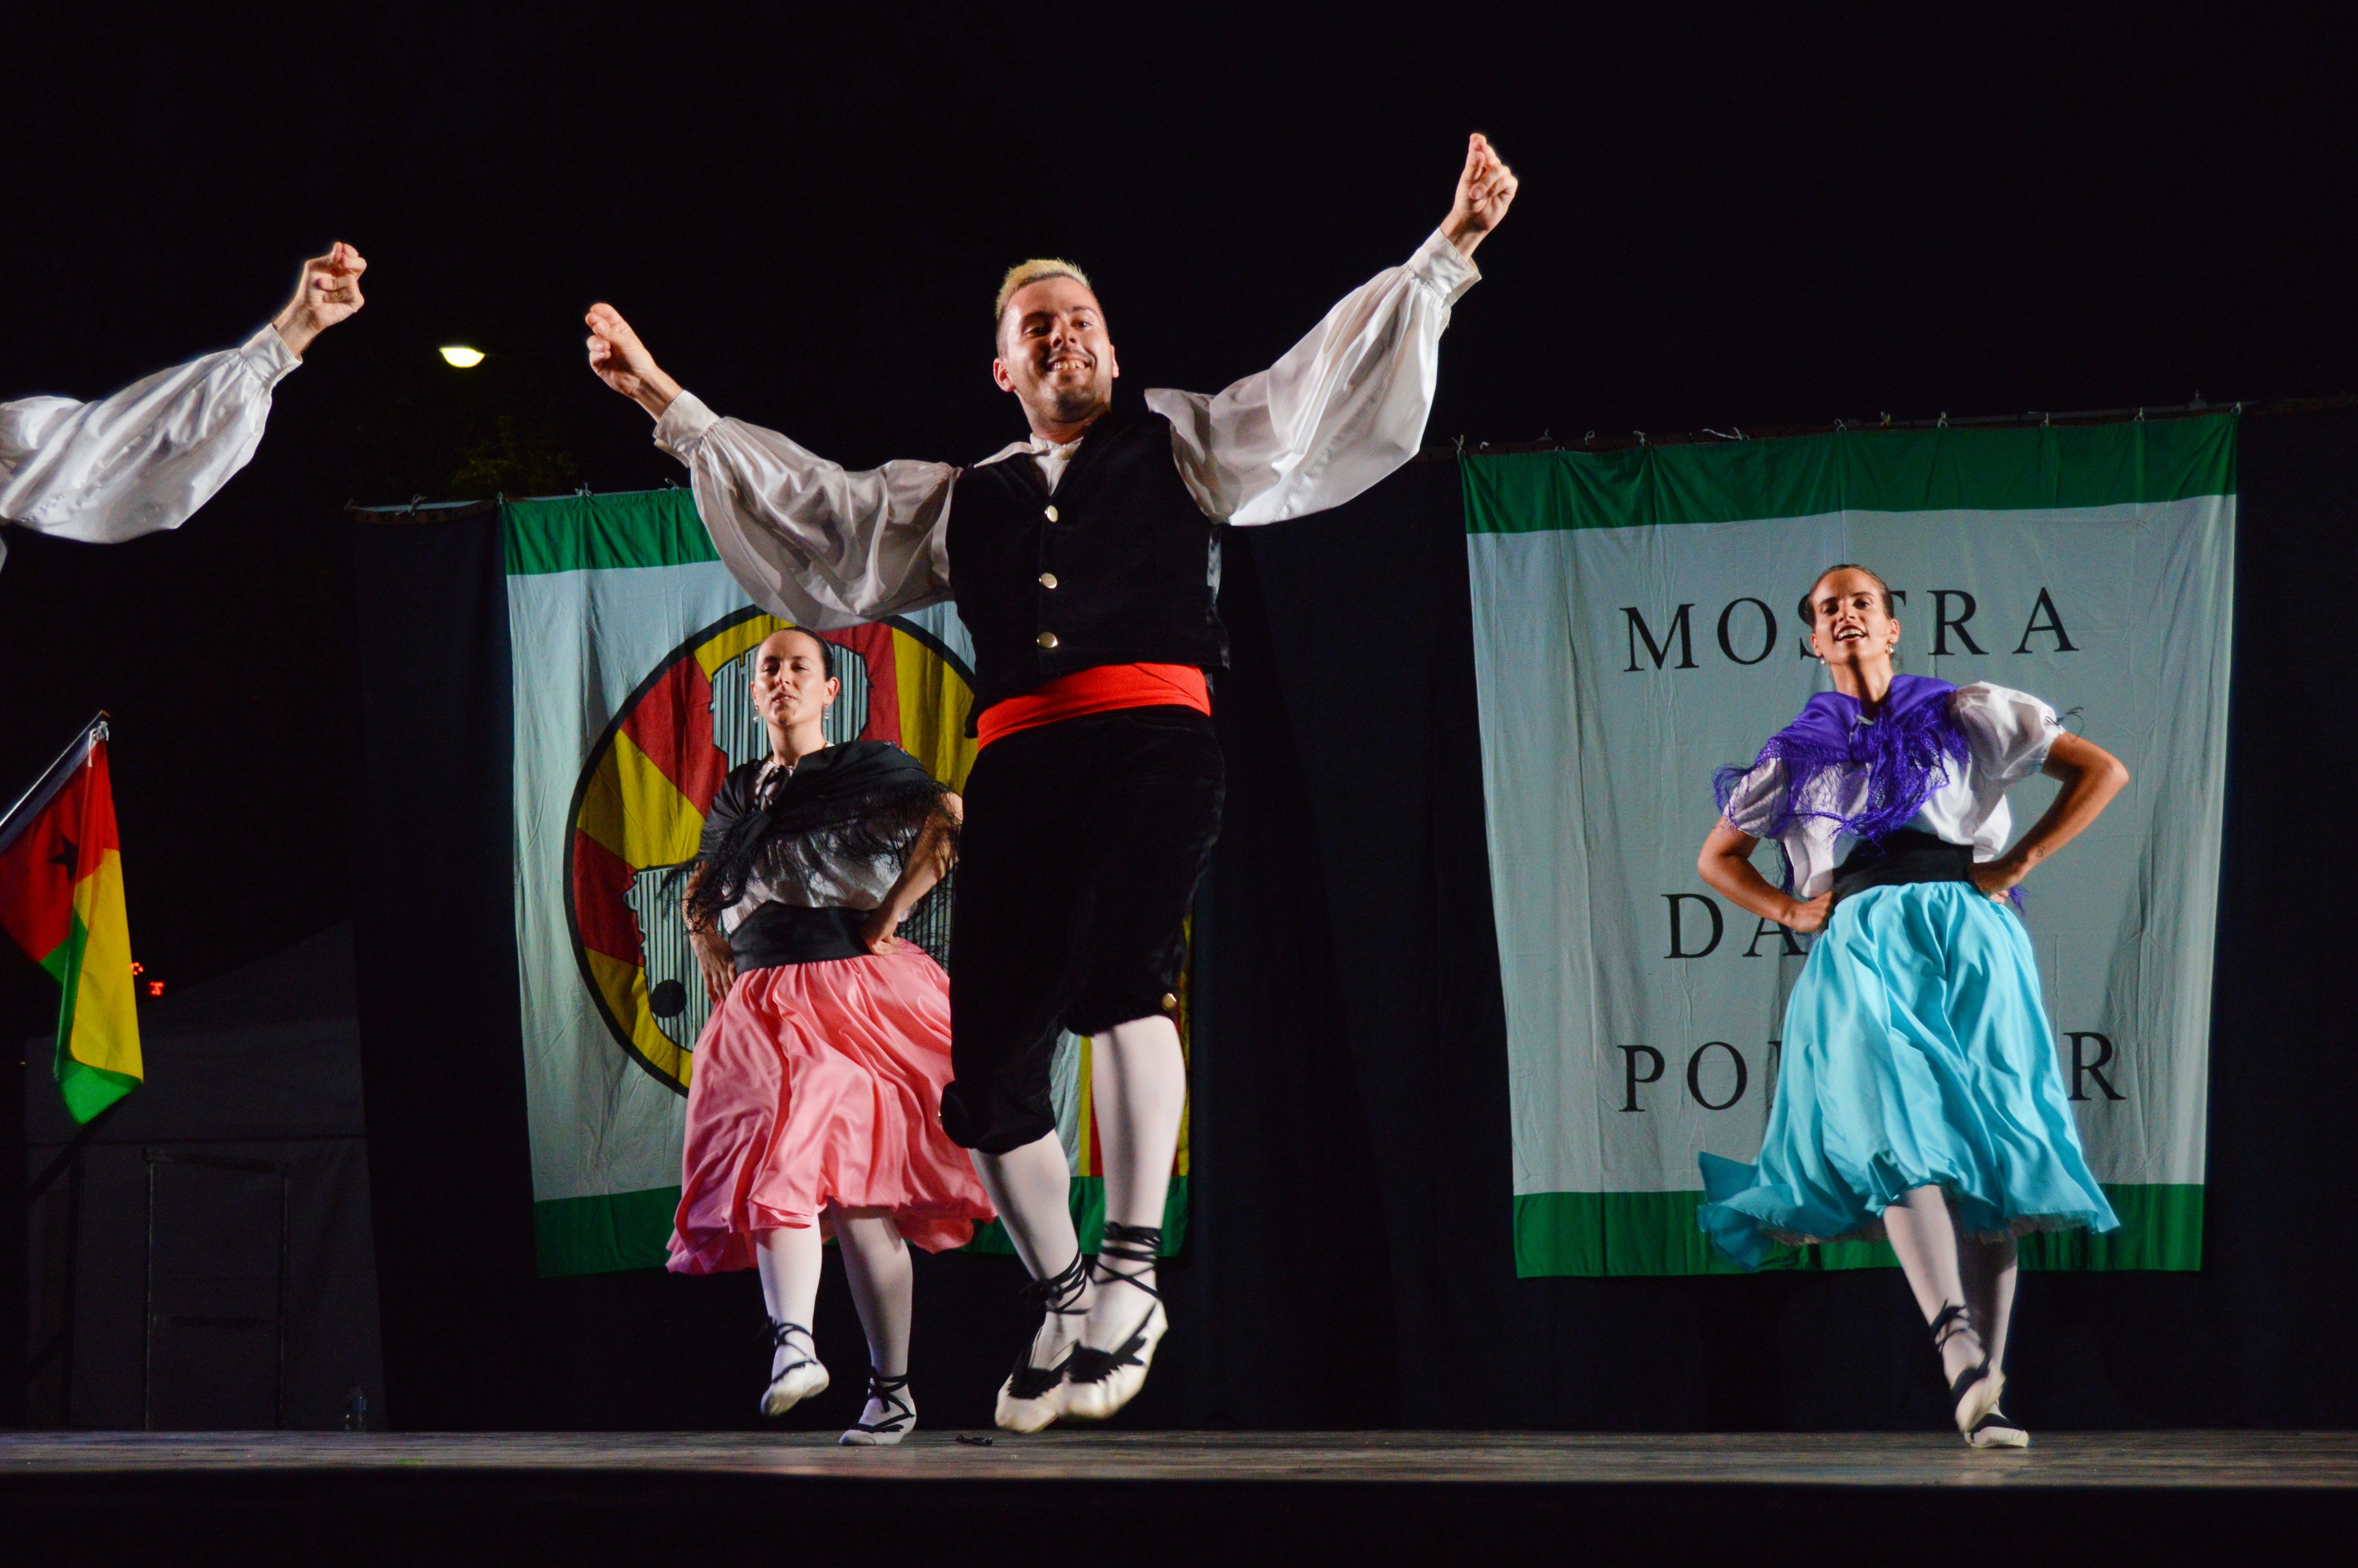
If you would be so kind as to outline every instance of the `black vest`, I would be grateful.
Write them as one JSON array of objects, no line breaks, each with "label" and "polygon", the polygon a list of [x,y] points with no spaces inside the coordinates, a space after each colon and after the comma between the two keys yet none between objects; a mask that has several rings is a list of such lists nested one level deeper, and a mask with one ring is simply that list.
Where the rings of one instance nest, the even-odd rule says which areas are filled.
[{"label": "black vest", "polygon": [[1051,495],[1036,461],[1027,453],[965,470],[958,480],[948,523],[947,550],[957,607],[976,648],[976,713],[1067,674],[1099,665],[1148,662],[1226,669],[1228,643],[1216,608],[1219,559],[1219,527],[1205,515],[1176,470],[1169,422],[1159,415],[1109,413],[1092,425]]}]

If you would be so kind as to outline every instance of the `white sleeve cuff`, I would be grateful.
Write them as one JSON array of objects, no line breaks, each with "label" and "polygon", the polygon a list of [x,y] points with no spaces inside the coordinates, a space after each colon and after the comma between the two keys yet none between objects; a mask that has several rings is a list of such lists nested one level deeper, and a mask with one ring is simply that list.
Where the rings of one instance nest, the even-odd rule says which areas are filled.
[{"label": "white sleeve cuff", "polygon": [[654,435],[654,444],[686,464],[706,434],[719,422],[719,417],[692,394],[683,390],[671,403],[657,422]]},{"label": "white sleeve cuff", "polygon": [[1445,304],[1452,305],[1482,276],[1476,265],[1436,228],[1407,263],[1410,273],[1443,294]]},{"label": "white sleeve cuff", "polygon": [[301,362],[273,325],[265,325],[240,347],[239,353],[245,366],[262,381],[265,388],[273,387]]}]

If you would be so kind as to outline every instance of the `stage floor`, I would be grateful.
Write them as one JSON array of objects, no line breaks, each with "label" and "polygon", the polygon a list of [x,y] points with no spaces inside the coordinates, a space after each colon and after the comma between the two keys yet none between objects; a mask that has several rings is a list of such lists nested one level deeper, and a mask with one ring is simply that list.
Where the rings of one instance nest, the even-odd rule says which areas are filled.
[{"label": "stage floor", "polygon": [[895,1562],[1152,1568],[1157,1564],[1475,1563],[1528,1558],[1611,1563],[1876,1564],[1954,1562],[2205,1563],[2315,1556],[2320,1542],[2358,1538],[2358,1433],[2048,1433],[2028,1452],[1973,1452],[1942,1433],[1661,1435],[1051,1432],[1035,1437],[928,1432],[897,1449],[841,1449],[824,1434],[561,1434],[32,1433],[0,1435],[0,1540],[20,1562],[51,1552],[156,1560],[156,1544],[233,1541],[242,1564],[503,1560],[647,1564],[681,1555],[864,1562],[883,1551]]},{"label": "stage floor", "polygon": [[419,1471],[580,1476],[586,1473],[930,1482],[1235,1482],[1549,1486],[1985,1487],[2098,1488],[2358,1488],[2358,1433],[2206,1432],[2044,1434],[2028,1451],[1974,1451],[1941,1433],[1646,1435],[1535,1433],[1051,1432],[1039,1434],[920,1433],[895,1449],[844,1449],[825,1434],[697,1433],[639,1434],[31,1433],[0,1435],[0,1467],[12,1476]]}]

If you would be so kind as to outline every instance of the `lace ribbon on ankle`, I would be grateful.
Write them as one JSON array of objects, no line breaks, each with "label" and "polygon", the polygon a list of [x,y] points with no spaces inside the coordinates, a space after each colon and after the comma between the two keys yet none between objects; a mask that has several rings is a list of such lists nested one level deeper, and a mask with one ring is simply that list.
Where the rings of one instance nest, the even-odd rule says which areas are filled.
[{"label": "lace ribbon on ankle", "polygon": [[903,1396],[910,1380],[908,1374],[888,1379],[876,1374],[871,1368],[869,1382],[869,1392],[871,1400],[900,1414],[888,1414],[878,1422],[856,1422],[852,1429],[872,1434],[896,1433],[914,1422],[914,1407]]},{"label": "lace ribbon on ankle", "polygon": [[[1048,1315],[1086,1315],[1086,1309],[1077,1304],[1087,1291],[1088,1259],[1077,1252],[1070,1264],[1054,1275],[1029,1282],[1021,1293],[1024,1301],[1041,1304]],[[1043,1398],[1063,1380],[1071,1352],[1050,1368],[1035,1366],[1030,1358],[1038,1338],[1036,1332],[1033,1341],[1026,1346],[1010,1378],[1008,1390],[1011,1398],[1029,1400]]]},{"label": "lace ribbon on ankle", "polygon": [[773,1374],[773,1383],[800,1366],[817,1364],[815,1341],[809,1328],[802,1325],[776,1320],[768,1320],[763,1338],[773,1348],[787,1346],[791,1336],[799,1335],[811,1352],[791,1361]]},{"label": "lace ribbon on ankle", "polygon": [[[1134,1227],[1108,1221],[1095,1265],[1095,1276],[1101,1284],[1126,1284],[1161,1302],[1161,1292],[1145,1278],[1160,1258],[1163,1238],[1160,1227]],[[1076,1346],[1068,1359],[1066,1377],[1075,1383],[1092,1383],[1103,1380],[1121,1367],[1143,1364],[1139,1353],[1146,1346],[1146,1330],[1157,1307],[1152,1305],[1123,1343],[1110,1350],[1098,1350],[1084,1344]],[[1134,1266],[1127,1272],[1117,1265],[1125,1263]]]}]

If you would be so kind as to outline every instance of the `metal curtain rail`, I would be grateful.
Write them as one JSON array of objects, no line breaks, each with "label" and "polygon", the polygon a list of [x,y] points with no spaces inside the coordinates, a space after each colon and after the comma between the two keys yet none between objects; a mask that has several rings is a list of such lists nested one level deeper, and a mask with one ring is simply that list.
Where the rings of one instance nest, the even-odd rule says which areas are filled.
[{"label": "metal curtain rail", "polygon": [[2027,411],[2023,413],[1896,420],[1883,415],[1872,419],[1835,419],[1828,423],[1727,427],[1667,434],[1636,431],[1604,433],[1593,429],[1575,440],[1544,434],[1538,440],[1503,443],[1469,441],[1461,436],[1446,446],[1425,448],[1414,461],[1453,461],[1466,455],[1502,455],[1545,451],[1605,451],[1647,446],[1706,445],[1839,433],[1871,433],[1875,431],[2071,426],[2198,417],[2230,412],[2253,416],[2358,409],[2358,395],[2345,394],[2333,396],[2215,401],[2195,400],[2185,404],[2066,411]]}]

